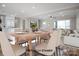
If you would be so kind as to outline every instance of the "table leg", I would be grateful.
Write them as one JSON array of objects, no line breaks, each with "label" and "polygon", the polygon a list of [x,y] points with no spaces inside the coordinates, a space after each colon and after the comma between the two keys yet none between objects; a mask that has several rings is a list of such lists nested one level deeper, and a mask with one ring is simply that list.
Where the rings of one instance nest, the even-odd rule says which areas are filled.
[{"label": "table leg", "polygon": [[15,44],[17,45],[19,38],[17,37],[15,37],[16,41]]},{"label": "table leg", "polygon": [[36,44],[37,46],[38,38],[37,36],[35,42]]},{"label": "table leg", "polygon": [[40,36],[36,37],[36,41],[38,45],[40,43],[39,40],[40,42],[40,37],[38,37]]},{"label": "table leg", "polygon": [[41,42],[40,36],[39,35],[39,45]]},{"label": "table leg", "polygon": [[28,43],[29,43],[29,55],[32,56],[32,44],[30,39]]}]

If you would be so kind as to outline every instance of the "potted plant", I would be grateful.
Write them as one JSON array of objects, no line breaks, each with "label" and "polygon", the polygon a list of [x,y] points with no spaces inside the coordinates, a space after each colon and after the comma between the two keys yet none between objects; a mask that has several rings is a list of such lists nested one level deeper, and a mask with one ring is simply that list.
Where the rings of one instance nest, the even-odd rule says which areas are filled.
[{"label": "potted plant", "polygon": [[31,27],[33,32],[37,30],[37,23],[31,23]]}]

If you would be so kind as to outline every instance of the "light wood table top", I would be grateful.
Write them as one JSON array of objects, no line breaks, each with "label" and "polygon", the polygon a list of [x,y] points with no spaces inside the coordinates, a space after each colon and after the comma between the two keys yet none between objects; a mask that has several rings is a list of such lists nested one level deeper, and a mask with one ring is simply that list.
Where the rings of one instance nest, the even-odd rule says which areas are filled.
[{"label": "light wood table top", "polygon": [[17,42],[23,40],[28,41],[29,47],[29,53],[30,57],[32,54],[32,43],[31,43],[33,38],[36,37],[40,36],[38,35],[40,34],[30,33],[23,33],[25,34],[21,33],[23,34],[19,33],[13,33],[15,32],[11,33],[8,33],[13,36],[14,36],[17,41]]},{"label": "light wood table top", "polygon": [[45,33],[45,34],[49,32],[42,32],[38,31],[40,32],[27,33],[18,33],[14,32],[8,33],[13,36],[14,36],[17,41],[19,41],[23,40],[28,41],[29,47],[29,54],[31,57],[32,53],[32,43],[31,43],[33,38],[35,37],[39,37],[41,34]]}]

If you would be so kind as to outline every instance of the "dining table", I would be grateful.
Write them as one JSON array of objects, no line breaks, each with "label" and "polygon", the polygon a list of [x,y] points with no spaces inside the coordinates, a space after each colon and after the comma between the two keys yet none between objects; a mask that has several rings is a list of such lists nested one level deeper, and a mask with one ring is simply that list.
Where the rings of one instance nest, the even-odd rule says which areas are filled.
[{"label": "dining table", "polygon": [[27,33],[23,32],[14,32],[8,33],[11,35],[15,37],[16,42],[24,40],[24,41],[28,41],[29,48],[28,46],[29,50],[29,55],[32,56],[32,40],[35,36],[36,40],[38,40],[38,43],[40,41],[40,37],[42,33],[46,33],[45,32],[39,31],[36,32]]}]

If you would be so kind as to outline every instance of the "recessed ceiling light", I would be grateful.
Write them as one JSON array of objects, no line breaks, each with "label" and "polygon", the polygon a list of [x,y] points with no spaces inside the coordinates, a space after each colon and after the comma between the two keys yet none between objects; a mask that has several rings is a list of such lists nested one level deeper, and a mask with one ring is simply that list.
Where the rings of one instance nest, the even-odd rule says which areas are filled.
[{"label": "recessed ceiling light", "polygon": [[33,6],[32,8],[35,9],[37,7]]},{"label": "recessed ceiling light", "polygon": [[24,10],[20,11],[23,13],[24,13]]},{"label": "recessed ceiling light", "polygon": [[4,4],[2,4],[2,7],[6,7],[6,5]]}]

